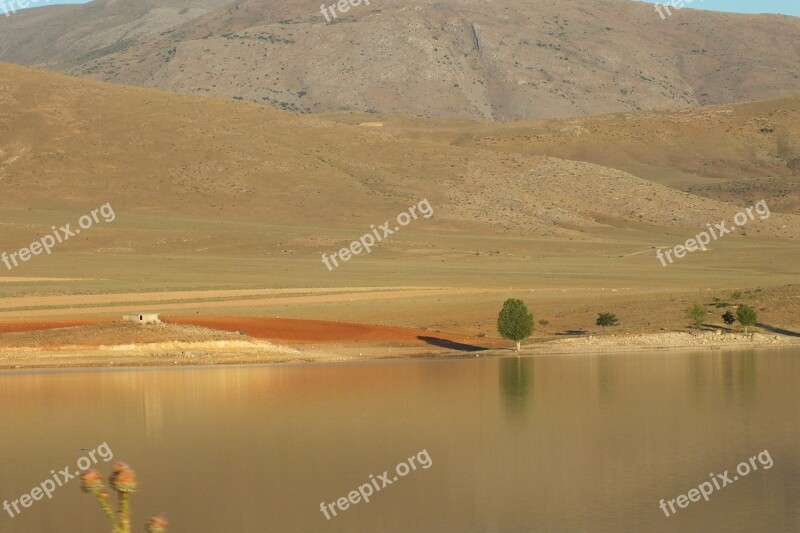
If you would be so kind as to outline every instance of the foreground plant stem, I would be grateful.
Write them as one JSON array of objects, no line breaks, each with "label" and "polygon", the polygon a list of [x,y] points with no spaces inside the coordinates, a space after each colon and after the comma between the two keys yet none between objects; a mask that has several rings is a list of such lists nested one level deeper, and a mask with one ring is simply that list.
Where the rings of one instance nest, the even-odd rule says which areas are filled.
[{"label": "foreground plant stem", "polygon": [[102,509],[111,522],[113,529],[113,533],[117,533],[120,531],[118,522],[114,512],[108,502],[108,493],[101,493],[97,495],[98,501]]},{"label": "foreground plant stem", "polygon": [[125,492],[120,492],[119,498],[120,502],[120,512],[119,529],[121,533],[131,533],[130,524],[130,504],[129,493]]}]

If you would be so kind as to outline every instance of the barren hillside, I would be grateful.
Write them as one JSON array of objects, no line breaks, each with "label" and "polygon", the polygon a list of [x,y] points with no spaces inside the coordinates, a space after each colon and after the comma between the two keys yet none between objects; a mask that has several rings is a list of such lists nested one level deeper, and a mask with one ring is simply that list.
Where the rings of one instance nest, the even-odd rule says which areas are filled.
[{"label": "barren hillside", "polygon": [[0,21],[0,59],[114,82],[188,93],[238,98],[301,112],[353,111],[410,114],[422,116],[461,116],[504,121],[720,104],[800,95],[800,18],[784,16],[738,15],[683,9],[662,21],[651,5],[625,0],[509,0],[495,4],[471,0],[417,0],[361,4],[327,23],[317,4],[299,0],[237,0],[207,11],[218,3],[211,0],[186,0],[159,5],[96,1],[86,6],[42,8]]},{"label": "barren hillside", "polygon": [[17,11],[8,17],[0,17],[0,56],[3,60],[34,66],[56,66],[63,70],[116,53],[130,46],[156,38],[164,32],[196,18],[225,3],[228,0],[138,0],[134,2],[114,0],[96,0],[87,4],[46,6]]},{"label": "barren hillside", "polygon": [[[209,215],[230,220],[249,220],[274,224],[345,226],[374,224],[426,197],[436,208],[436,229],[443,231],[548,235],[574,235],[578,229],[632,224],[683,228],[702,227],[707,220],[731,215],[733,206],[679,191],[606,166],[527,153],[511,153],[507,143],[497,150],[490,137],[473,142],[453,142],[434,125],[417,139],[376,128],[342,124],[320,118],[300,116],[247,103],[186,96],[79,80],[1,64],[2,104],[0,115],[0,206],[53,210],[84,210],[110,201],[119,211],[172,217]],[[590,119],[607,125],[602,131],[582,130],[582,144],[601,146],[609,138],[629,136],[636,129],[621,119]],[[785,237],[796,236],[795,220],[776,215],[751,231]],[[652,133],[651,143],[671,144],[668,128]],[[548,130],[575,132],[575,122],[547,123]],[[473,124],[476,132],[487,125]]]}]

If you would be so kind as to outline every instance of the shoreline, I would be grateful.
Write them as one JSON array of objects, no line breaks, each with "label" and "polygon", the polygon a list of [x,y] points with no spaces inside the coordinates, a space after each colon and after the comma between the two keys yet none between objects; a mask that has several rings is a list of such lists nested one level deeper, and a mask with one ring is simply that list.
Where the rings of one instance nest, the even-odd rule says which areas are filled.
[{"label": "shoreline", "polygon": [[669,352],[720,352],[736,350],[800,347],[800,337],[775,334],[752,333],[748,335],[733,333],[726,334],[672,332],[644,334],[572,337],[524,345],[518,354],[512,347],[466,350],[438,349],[398,344],[366,343],[337,343],[282,345],[259,339],[247,339],[203,341],[179,341],[99,346],[81,345],[10,347],[0,347],[0,371],[123,368],[156,368],[234,366],[305,365],[366,362],[372,361],[467,359],[485,357],[543,357],[581,355],[592,355]]}]

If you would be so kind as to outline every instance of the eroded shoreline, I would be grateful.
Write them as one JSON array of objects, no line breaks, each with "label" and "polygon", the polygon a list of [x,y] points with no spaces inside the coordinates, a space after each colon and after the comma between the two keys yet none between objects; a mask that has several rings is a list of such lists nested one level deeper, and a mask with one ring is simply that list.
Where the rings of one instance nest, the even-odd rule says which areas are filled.
[{"label": "eroded shoreline", "polygon": [[[784,335],[756,333],[752,334],[703,332],[694,333],[678,332],[620,335],[585,336],[526,344],[518,354],[510,347],[481,347],[462,344],[435,346],[422,346],[405,343],[365,342],[281,343],[247,337],[237,333],[219,332],[194,327],[189,333],[210,337],[198,340],[166,340],[158,342],[127,343],[106,345],[72,344],[33,346],[0,346],[0,370],[29,369],[156,367],[235,365],[310,364],[352,362],[397,359],[457,359],[483,357],[524,356],[551,356],[647,353],[669,351],[716,351],[800,347],[800,337]],[[498,339],[491,339],[490,345],[497,343]],[[183,325],[179,332],[188,333]]]}]

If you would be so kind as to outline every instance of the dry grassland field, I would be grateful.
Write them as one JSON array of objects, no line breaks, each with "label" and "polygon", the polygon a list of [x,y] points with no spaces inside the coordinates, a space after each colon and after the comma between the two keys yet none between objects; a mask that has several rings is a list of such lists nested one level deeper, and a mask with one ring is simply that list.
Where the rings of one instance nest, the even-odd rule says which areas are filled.
[{"label": "dry grassland field", "polygon": [[[64,320],[120,317],[133,311],[198,317],[197,326],[210,317],[294,318],[389,326],[485,338],[485,348],[498,348],[497,311],[506,298],[522,298],[548,326],[535,328],[534,343],[574,333],[604,334],[594,323],[598,312],[613,311],[621,321],[612,334],[644,334],[687,329],[684,308],[694,299],[710,306],[709,326],[724,326],[714,302],[757,306],[765,330],[797,331],[798,279],[795,266],[800,260],[796,196],[800,99],[656,113],[627,114],[517,124],[379,117],[343,115],[299,116],[248,103],[182,96],[71,79],[9,65],[1,67],[5,88],[2,215],[7,254],[70,222],[72,232],[90,209],[109,204],[114,213],[75,236],[7,269],[0,285],[0,320],[61,327]],[[722,221],[728,226],[749,206],[753,215],[742,227],[673,262],[656,256]],[[330,257],[366,234],[375,246],[335,265]],[[352,354],[350,338],[330,335],[324,350]],[[450,353],[447,346],[412,341],[419,353]],[[401,228],[395,218],[425,200],[412,218]],[[269,339],[287,343],[306,341],[300,330],[295,338]],[[80,326],[74,326],[72,344],[82,344]]]},{"label": "dry grassland field", "polygon": [[[353,368],[343,364],[496,364],[575,364],[549,362],[680,356],[689,352],[712,358],[728,353],[800,353],[800,19],[787,2],[739,13],[741,2],[721,0],[712,5],[619,0],[340,2],[328,7],[299,0],[97,0],[87,3],[8,8],[0,27],[0,376],[142,369],[167,372],[168,367],[235,369]],[[508,521],[446,519],[399,520],[385,530],[365,515],[312,524],[286,517],[279,531],[709,531],[711,522],[668,516],[649,527],[646,521],[570,522],[570,510],[551,507],[553,520],[512,513]],[[531,373],[516,366],[512,386],[498,366],[506,390],[525,390]],[[55,530],[12,517],[0,532]],[[174,531],[208,531],[211,523],[180,512],[184,523]],[[266,531],[247,510],[232,531]],[[764,531],[798,531],[796,516],[781,527],[771,523]],[[338,483],[325,498],[349,488]],[[796,365],[775,375],[795,376]]]}]

